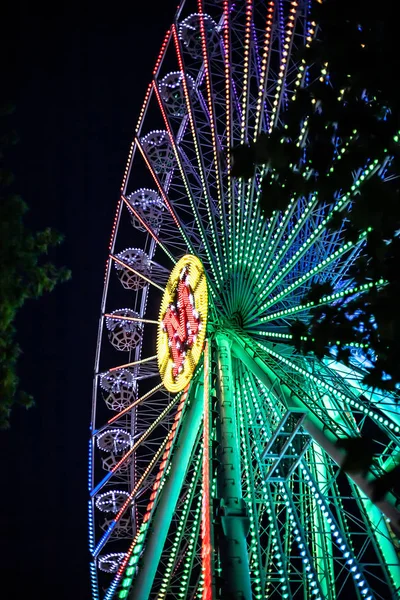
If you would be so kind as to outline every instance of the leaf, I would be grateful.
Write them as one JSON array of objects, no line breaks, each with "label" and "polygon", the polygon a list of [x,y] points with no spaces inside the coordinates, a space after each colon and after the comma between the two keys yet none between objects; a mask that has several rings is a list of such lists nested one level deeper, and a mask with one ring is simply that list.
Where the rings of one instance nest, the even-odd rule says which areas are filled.
[{"label": "leaf", "polygon": [[340,467],[346,472],[350,474],[360,473],[365,474],[369,469],[372,464],[375,452],[373,440],[361,437],[354,438],[350,437],[348,438],[340,438],[336,444],[337,447],[345,450],[345,457]]},{"label": "leaf", "polygon": [[232,161],[231,176],[245,179],[249,179],[254,176],[255,166],[255,156],[254,147],[247,145],[241,145],[231,149]]},{"label": "leaf", "polygon": [[324,282],[316,282],[311,285],[306,295],[302,298],[302,303],[305,304],[309,302],[313,302],[316,304],[318,304],[321,298],[328,295],[332,294],[333,288],[331,282],[328,281]]},{"label": "leaf", "polygon": [[371,498],[374,502],[378,502],[383,499],[386,494],[391,490],[396,487],[399,489],[400,479],[400,465],[398,465],[375,480],[372,484],[372,498]]},{"label": "leaf", "polygon": [[[5,188],[13,183],[13,175],[6,167],[0,171],[1,194],[0,211],[0,389],[0,427],[4,428],[8,426],[12,408],[16,403],[29,408],[33,402],[32,397],[21,389],[17,372],[20,349],[16,341],[15,321],[19,310],[29,298],[40,298],[44,292],[52,290],[57,284],[70,278],[70,271],[65,268],[59,268],[51,261],[43,262],[43,256],[47,254],[51,248],[59,244],[63,238],[59,233],[50,228],[36,232],[29,229],[24,220],[28,207],[21,197]],[[15,131],[8,136],[4,133],[1,142],[4,147],[15,140]],[[10,114],[9,108],[0,113],[4,115]]]}]

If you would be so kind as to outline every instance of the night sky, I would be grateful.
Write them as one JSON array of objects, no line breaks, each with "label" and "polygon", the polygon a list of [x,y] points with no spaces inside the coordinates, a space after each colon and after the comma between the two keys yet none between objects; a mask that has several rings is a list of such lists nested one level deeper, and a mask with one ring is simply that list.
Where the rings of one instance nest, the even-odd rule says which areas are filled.
[{"label": "night sky", "polygon": [[22,388],[35,396],[36,406],[28,411],[19,407],[14,410],[9,431],[0,433],[2,488],[0,495],[2,516],[1,537],[2,596],[10,600],[32,597],[81,600],[89,598],[87,534],[87,459],[93,366],[103,278],[108,242],[120,184],[134,128],[151,72],[166,30],[171,23],[176,5],[168,0],[160,11],[154,2],[108,4],[108,9],[99,9],[99,3],[73,4],[69,2],[56,3],[49,9],[34,3],[12,2],[2,14],[2,98],[15,104],[17,110],[12,122],[21,137],[18,147],[9,154],[8,162],[17,177],[14,189],[31,206],[27,221],[34,230],[52,226],[65,234],[65,242],[51,257],[56,263],[72,269],[73,279],[39,301],[26,303],[18,319],[19,340],[24,352],[19,365]]}]

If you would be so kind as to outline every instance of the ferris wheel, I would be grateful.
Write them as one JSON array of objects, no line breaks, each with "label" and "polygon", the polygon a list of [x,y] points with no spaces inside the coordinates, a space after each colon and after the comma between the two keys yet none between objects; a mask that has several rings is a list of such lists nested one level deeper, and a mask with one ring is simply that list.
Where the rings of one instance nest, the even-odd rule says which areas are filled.
[{"label": "ferris wheel", "polygon": [[[268,163],[258,168],[250,179],[231,178],[232,149],[278,127],[287,104],[312,76],[297,52],[311,41],[317,30],[311,0],[188,2],[181,5],[163,42],[142,107],[124,175],[109,246],[96,356],[89,461],[89,517],[92,593],[93,599],[129,598],[134,600],[287,598],[387,600],[398,597],[400,580],[398,499],[390,492],[378,503],[371,502],[371,480],[399,461],[400,412],[394,395],[373,390],[363,384],[365,357],[361,348],[352,348],[349,367],[335,360],[335,352],[323,359],[295,352],[289,327],[298,317],[306,321],[317,307],[364,291],[353,283],[350,267],[362,250],[363,239],[350,242],[328,226],[332,213],[349,209],[352,189],[339,195],[334,205],[321,203],[315,195],[293,197],[285,208],[266,216],[259,204]],[[344,458],[336,440],[367,435],[380,449],[374,473],[345,475],[340,468]],[[301,302],[312,282],[332,281],[333,292],[316,302]],[[354,186],[380,168],[373,158],[354,177]],[[306,146],[306,125],[299,128],[299,144]]]}]

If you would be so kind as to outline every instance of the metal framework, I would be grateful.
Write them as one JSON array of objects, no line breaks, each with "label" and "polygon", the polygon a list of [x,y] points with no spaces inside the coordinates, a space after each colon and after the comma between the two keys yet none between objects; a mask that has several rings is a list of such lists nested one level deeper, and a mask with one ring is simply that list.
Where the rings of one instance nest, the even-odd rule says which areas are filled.
[{"label": "metal framework", "polygon": [[[266,218],[260,210],[261,181],[269,167],[257,168],[254,179],[231,179],[231,147],[254,141],[262,131],[272,132],[297,90],[313,78],[325,78],[298,58],[298,50],[311,41],[317,30],[311,0],[221,0],[217,2],[188,0],[180,5],[162,44],[140,113],[121,188],[108,251],[96,354],[89,456],[89,530],[93,600],[247,599],[390,600],[400,597],[399,499],[392,490],[377,504],[372,501],[372,481],[400,462],[400,410],[397,396],[366,388],[362,382],[366,360],[361,348],[353,348],[350,368],[336,361],[334,356],[323,361],[294,352],[288,326],[298,317],[306,320],[318,306],[357,294],[383,281],[355,285],[349,268],[362,250],[364,238],[352,243],[327,227],[333,214],[350,206],[354,189],[384,168],[374,156],[354,174],[354,185],[339,194],[334,205],[323,205],[315,195],[293,197],[286,209]],[[167,391],[160,378],[155,352],[160,303],[171,269],[185,253],[199,257],[206,271],[209,303],[205,349],[186,388],[177,394]],[[345,456],[336,444],[339,438],[366,436],[375,441],[378,455],[369,472],[346,476],[340,468]],[[300,302],[312,282],[331,280],[335,293],[307,306]],[[298,144],[306,150],[307,124],[299,123]]]}]

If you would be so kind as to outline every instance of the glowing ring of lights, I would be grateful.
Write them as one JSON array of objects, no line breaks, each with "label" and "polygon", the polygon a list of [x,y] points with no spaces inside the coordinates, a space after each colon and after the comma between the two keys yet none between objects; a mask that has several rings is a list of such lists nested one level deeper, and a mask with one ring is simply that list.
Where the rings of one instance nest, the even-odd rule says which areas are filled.
[{"label": "glowing ring of lights", "polygon": [[192,255],[185,255],[180,259],[171,272],[161,303],[159,321],[157,341],[157,350],[158,366],[164,386],[171,392],[179,392],[188,384],[202,353],[205,339],[208,308],[208,297],[206,277],[203,266],[199,259]]}]

